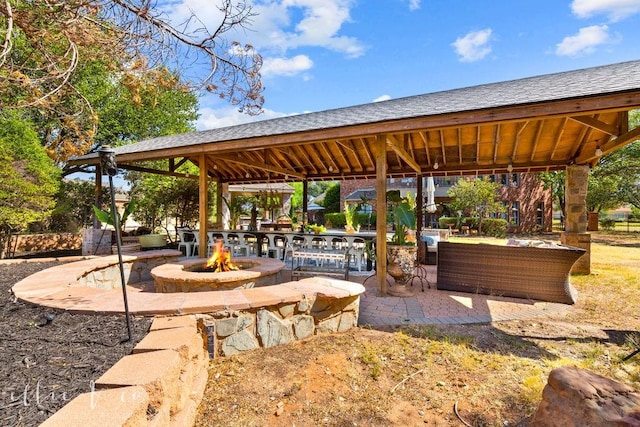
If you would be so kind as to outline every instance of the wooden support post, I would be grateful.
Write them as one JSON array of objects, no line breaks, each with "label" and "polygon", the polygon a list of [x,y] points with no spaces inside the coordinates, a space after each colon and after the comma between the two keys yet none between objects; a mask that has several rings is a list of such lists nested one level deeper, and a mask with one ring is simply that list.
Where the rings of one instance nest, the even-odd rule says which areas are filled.
[{"label": "wooden support post", "polygon": [[198,254],[201,259],[207,257],[207,252],[208,238],[207,234],[208,218],[208,174],[206,166],[206,158],[204,154],[201,154],[199,158],[199,225],[199,239]]},{"label": "wooden support post", "polygon": [[377,135],[375,143],[376,169],[376,208],[377,212],[376,219],[376,273],[378,293],[381,297],[387,294],[387,282],[386,278],[387,272],[386,217],[386,187],[387,172],[386,151],[386,135]]}]

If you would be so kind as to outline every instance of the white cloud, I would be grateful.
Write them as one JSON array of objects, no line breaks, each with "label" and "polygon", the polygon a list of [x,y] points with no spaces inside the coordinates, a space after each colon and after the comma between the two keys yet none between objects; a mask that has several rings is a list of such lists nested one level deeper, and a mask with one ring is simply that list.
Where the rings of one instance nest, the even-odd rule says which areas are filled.
[{"label": "white cloud", "polygon": [[587,18],[596,15],[606,15],[610,21],[615,22],[640,12],[640,0],[574,0],[571,5],[572,12],[579,18]]},{"label": "white cloud", "polygon": [[247,114],[238,112],[237,108],[229,107],[217,108],[201,107],[199,111],[200,116],[196,124],[196,130],[205,130],[231,126],[258,121],[286,116],[291,114],[281,113],[266,109],[262,114],[255,116],[251,116]]},{"label": "white cloud", "polygon": [[594,52],[596,46],[610,42],[611,39],[608,33],[608,25],[593,25],[595,26],[584,27],[579,30],[578,34],[565,37],[556,47],[556,54],[560,56],[576,56],[580,54],[588,54]]},{"label": "white cloud", "polygon": [[409,0],[409,9],[413,11],[414,10],[420,9],[421,4],[421,0]]},{"label": "white cloud", "polygon": [[294,76],[313,67],[313,62],[305,55],[298,55],[292,58],[265,58],[261,70],[261,74],[265,77],[277,75],[290,76]]},{"label": "white cloud", "polygon": [[385,101],[391,99],[391,96],[390,96],[386,94],[381,96],[380,96],[374,99],[373,102],[378,102]]},{"label": "white cloud", "polygon": [[491,52],[491,47],[489,43],[491,39],[492,31],[491,29],[483,29],[485,30],[470,32],[463,37],[459,37],[452,45],[459,56],[461,62],[473,62],[482,59]]},{"label": "white cloud", "polygon": [[[360,57],[364,52],[364,47],[357,38],[338,35],[344,24],[350,22],[350,10],[353,0],[282,0],[280,1],[255,1],[254,9],[258,14],[253,19],[253,23],[251,27],[261,37],[252,42],[257,48],[285,52],[289,49],[304,47],[320,47],[342,53],[350,57]],[[296,16],[302,16],[297,22],[293,22]]]}]

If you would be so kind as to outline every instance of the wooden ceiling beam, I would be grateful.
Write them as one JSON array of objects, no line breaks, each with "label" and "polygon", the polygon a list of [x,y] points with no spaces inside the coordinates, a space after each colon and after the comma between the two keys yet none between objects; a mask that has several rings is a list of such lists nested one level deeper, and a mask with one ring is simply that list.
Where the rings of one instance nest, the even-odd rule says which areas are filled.
[{"label": "wooden ceiling beam", "polygon": [[523,132],[529,123],[529,121],[526,121],[519,124],[518,123],[518,128],[516,132],[515,140],[514,141],[514,145],[511,156],[511,160],[513,161],[515,160],[517,155],[517,151],[522,135]]},{"label": "wooden ceiling beam", "polygon": [[348,173],[352,171],[352,165],[349,159],[349,157],[344,148],[342,144],[339,144],[336,140],[332,143],[335,144],[337,150],[344,161],[345,167],[341,169]]},{"label": "wooden ceiling beam", "polygon": [[481,132],[481,128],[480,126],[476,126],[476,156],[474,160],[475,163],[478,164],[480,160],[480,148]]},{"label": "wooden ceiling beam", "polygon": [[[640,139],[640,127],[637,127],[632,130],[618,136],[612,136],[609,141],[601,145],[600,148],[602,151],[603,155],[610,153],[636,140]],[[575,160],[577,164],[586,164],[591,162],[595,156],[595,153],[586,153],[582,152]]]},{"label": "wooden ceiling beam", "polygon": [[[446,151],[444,133],[442,129],[438,130],[439,135],[439,139],[441,151],[442,159],[443,157],[442,163],[446,165],[447,161],[446,156]],[[437,158],[436,161],[437,163]]]},{"label": "wooden ceiling beam", "polygon": [[554,138],[553,145],[549,158],[550,160],[554,160],[555,158],[555,154],[557,150],[560,141],[561,141],[566,125],[568,121],[568,117],[563,117],[561,121],[561,123],[556,134]]},{"label": "wooden ceiling beam", "polygon": [[307,152],[304,145],[294,145],[293,147],[294,151],[298,153],[298,155],[301,160],[300,165],[305,168],[310,168],[312,173],[317,175],[319,173],[317,168],[315,164],[311,160]]},{"label": "wooden ceiling beam", "polygon": [[573,116],[569,119],[585,125],[596,130],[603,132],[609,135],[616,135],[619,133],[617,127],[606,123],[601,121],[597,117],[585,116]]},{"label": "wooden ceiling beam", "polygon": [[501,126],[499,123],[495,125],[494,144],[494,149],[493,158],[492,160],[495,165],[498,155],[498,148],[500,141],[500,132]]},{"label": "wooden ceiling beam", "polygon": [[[344,169],[336,161],[337,156],[331,153],[327,147],[328,143],[319,144],[318,150],[324,158],[323,164],[326,164],[328,159],[330,169],[329,172],[334,173],[340,173]],[[343,163],[348,163],[346,159],[343,156]]]},{"label": "wooden ceiling beam", "polygon": [[262,170],[268,172],[273,172],[278,173],[282,175],[296,177],[300,179],[305,179],[305,174],[301,173],[291,170],[284,169],[270,165],[265,164],[267,163],[253,162],[247,161],[243,159],[234,158],[233,156],[226,156],[216,156],[216,157],[235,164],[257,169]]},{"label": "wooden ceiling beam", "polygon": [[463,162],[462,153],[462,141],[461,128],[457,128],[456,131],[456,136],[458,149],[459,163],[460,164],[464,163]]},{"label": "wooden ceiling beam", "polygon": [[394,135],[387,135],[386,142],[387,146],[391,148],[396,155],[400,158],[410,167],[417,173],[421,173],[421,167],[407,151],[401,145]]},{"label": "wooden ceiling beam", "polygon": [[543,131],[544,123],[546,123],[542,120],[540,120],[537,124],[536,130],[533,138],[531,146],[531,150],[530,161],[533,161],[534,159],[539,146],[540,140]]},{"label": "wooden ceiling beam", "polygon": [[425,151],[428,165],[431,166],[433,162],[431,160],[429,143],[430,141],[429,132],[427,131],[423,131],[425,132],[419,132],[419,134],[424,137],[423,138],[425,142]]},{"label": "wooden ceiling beam", "polygon": [[190,179],[198,179],[198,175],[192,175],[184,173],[180,173],[153,168],[151,168],[124,163],[118,163],[118,168],[128,170],[146,173],[158,174],[159,175],[176,177]]},{"label": "wooden ceiling beam", "polygon": [[349,141],[341,142],[342,146],[343,145],[351,151],[353,155],[354,161],[356,163],[356,167],[351,168],[356,171],[365,171],[366,169],[358,152],[357,151],[353,140],[347,140]]}]

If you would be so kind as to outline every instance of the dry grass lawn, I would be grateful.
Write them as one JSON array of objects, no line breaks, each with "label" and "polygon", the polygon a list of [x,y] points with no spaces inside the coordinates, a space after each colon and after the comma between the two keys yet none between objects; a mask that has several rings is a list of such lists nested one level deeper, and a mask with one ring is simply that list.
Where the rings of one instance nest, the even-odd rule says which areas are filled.
[{"label": "dry grass lawn", "polygon": [[565,365],[579,366],[630,385],[640,390],[640,355],[625,362],[620,361],[640,344],[636,331],[640,329],[640,236],[636,235],[595,235],[592,250],[592,274],[588,276],[572,276],[572,282],[579,291],[579,302],[563,317],[504,322],[485,325],[439,326],[412,326],[383,330],[360,328],[336,336],[319,336],[292,345],[260,350],[232,357],[215,359],[210,363],[209,380],[196,425],[223,426],[421,426],[429,425],[524,426],[538,405],[550,370]]}]

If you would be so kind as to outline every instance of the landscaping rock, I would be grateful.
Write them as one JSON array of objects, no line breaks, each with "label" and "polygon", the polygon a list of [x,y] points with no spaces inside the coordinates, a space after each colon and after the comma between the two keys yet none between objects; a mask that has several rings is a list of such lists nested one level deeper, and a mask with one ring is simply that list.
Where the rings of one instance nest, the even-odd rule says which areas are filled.
[{"label": "landscaping rock", "polygon": [[548,382],[543,391],[543,398],[531,421],[530,426],[543,427],[556,426],[560,427],[607,426],[640,426],[640,394],[628,386],[580,368],[567,366],[555,369],[550,373]]}]

